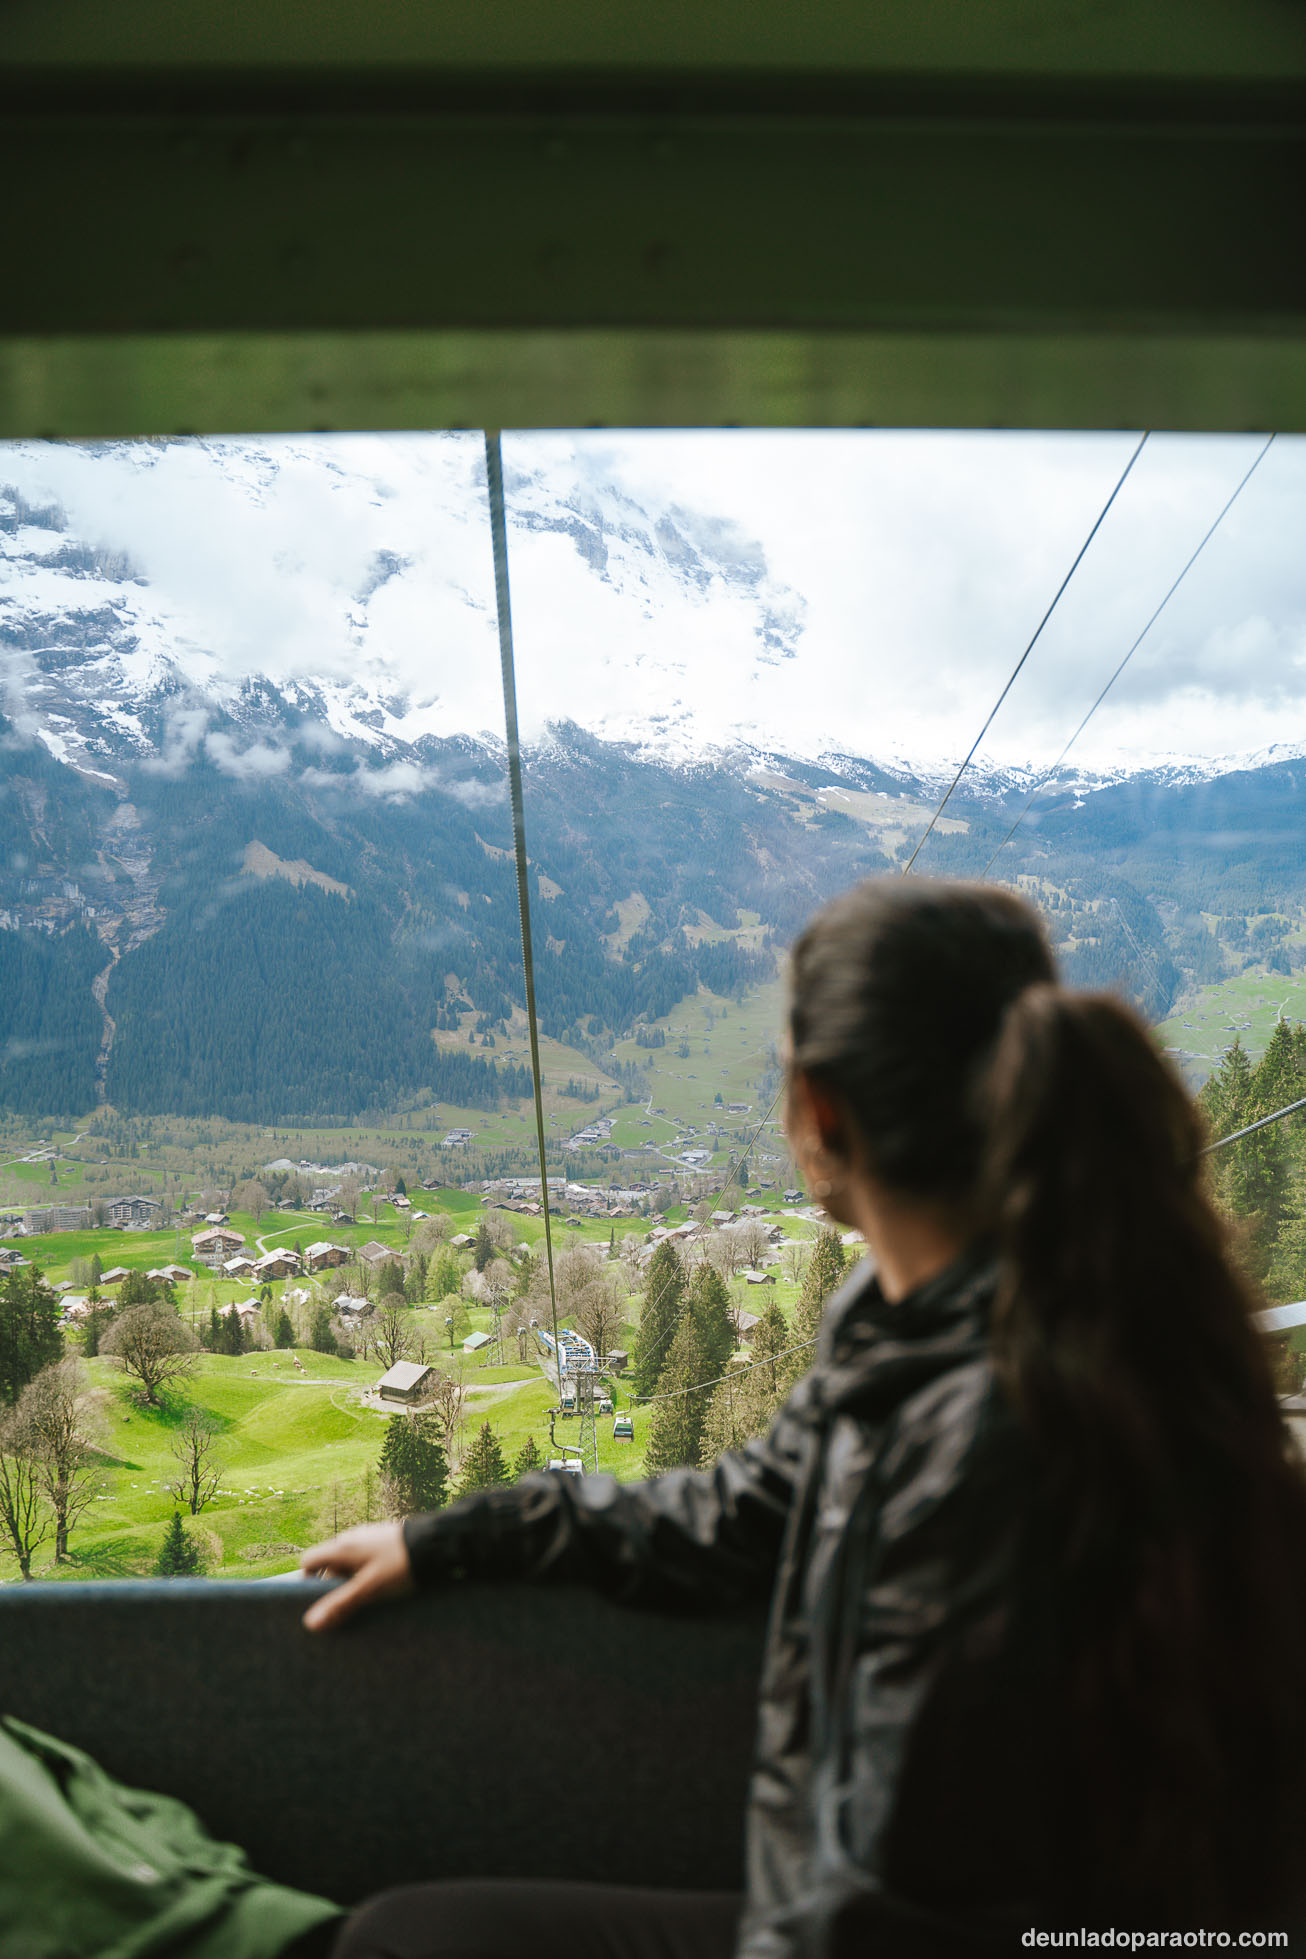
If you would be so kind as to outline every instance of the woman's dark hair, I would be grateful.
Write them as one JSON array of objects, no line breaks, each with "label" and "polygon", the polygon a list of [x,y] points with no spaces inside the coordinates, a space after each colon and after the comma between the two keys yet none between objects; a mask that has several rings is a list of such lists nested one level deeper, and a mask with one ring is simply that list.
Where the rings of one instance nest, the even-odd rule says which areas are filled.
[{"label": "woman's dark hair", "polygon": [[1306,1839],[1306,1482],[1279,1414],[1267,1353],[1250,1317],[1258,1302],[1237,1271],[1202,1176],[1200,1115],[1135,1013],[1113,997],[1062,988],[1039,917],[1014,894],[991,887],[897,880],[865,883],[826,906],[800,938],[792,959],[791,1065],[827,1088],[876,1179],[906,1196],[950,1204],[996,1249],[998,1280],[991,1334],[995,1378],[1034,1448],[1038,1471],[1027,1528],[1056,1667],[1068,1751],[1058,1861],[1065,1902],[1169,1925],[1253,1923],[1301,1891]]}]

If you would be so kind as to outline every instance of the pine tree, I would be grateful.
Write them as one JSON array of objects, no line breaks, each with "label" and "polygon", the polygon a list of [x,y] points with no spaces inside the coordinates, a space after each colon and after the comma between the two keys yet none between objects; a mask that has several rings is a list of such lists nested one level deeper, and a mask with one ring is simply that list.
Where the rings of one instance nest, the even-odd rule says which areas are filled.
[{"label": "pine tree", "polygon": [[524,1476],[544,1468],[544,1458],[533,1436],[528,1436],[514,1460],[511,1470],[511,1480],[515,1482]]},{"label": "pine tree", "polygon": [[661,1373],[668,1359],[674,1334],[684,1311],[685,1297],[685,1277],[679,1254],[672,1240],[663,1240],[654,1251],[645,1275],[643,1307],[632,1358],[631,1371],[636,1393],[646,1399],[656,1391]]},{"label": "pine tree", "polygon": [[476,1433],[464,1459],[459,1486],[460,1495],[504,1485],[510,1480],[508,1470],[499,1441],[487,1419]]},{"label": "pine tree", "polygon": [[479,1272],[483,1272],[495,1254],[486,1222],[482,1217],[477,1230],[473,1255],[475,1269]]},{"label": "pine tree", "polygon": [[221,1350],[222,1336],[222,1329],[221,1322],[216,1305],[210,1307],[209,1324],[205,1343],[209,1351],[216,1353]]},{"label": "pine tree", "polygon": [[448,1500],[448,1464],[439,1426],[432,1414],[393,1415],[387,1422],[378,1468],[392,1515],[407,1515],[441,1508]]},{"label": "pine tree", "polygon": [[280,1311],[275,1330],[275,1345],[281,1349],[290,1349],[295,1345],[295,1333],[293,1324],[287,1311],[283,1306]]},{"label": "pine tree", "polygon": [[688,1292],[687,1309],[697,1325],[707,1365],[706,1379],[722,1375],[736,1347],[736,1331],[731,1312],[730,1296],[724,1279],[706,1259],[695,1270]]},{"label": "pine tree", "polygon": [[763,1435],[769,1427],[775,1408],[775,1397],[766,1367],[736,1362],[712,1392],[704,1417],[700,1448],[700,1460],[703,1467],[710,1468],[724,1453],[741,1450],[750,1439]]},{"label": "pine tree", "polygon": [[155,1576],[165,1577],[183,1577],[197,1575],[201,1565],[201,1552],[185,1529],[179,1511],[174,1511],[172,1520],[166,1531],[154,1569]]},{"label": "pine tree", "polygon": [[757,1379],[764,1384],[770,1408],[774,1409],[783,1397],[790,1379],[788,1350],[794,1345],[794,1336],[778,1303],[771,1301],[760,1317],[750,1344],[750,1356]]},{"label": "pine tree", "polygon": [[60,1308],[58,1296],[44,1280],[40,1268],[34,1265],[7,1273],[0,1281],[0,1405],[16,1402],[21,1391],[43,1368],[62,1358],[64,1342],[58,1324]]},{"label": "pine tree", "polygon": [[232,1305],[221,1317],[218,1352],[231,1357],[238,1357],[247,1350],[247,1337],[241,1316]]},{"label": "pine tree", "polygon": [[645,1460],[646,1469],[652,1474],[699,1463],[708,1396],[700,1387],[708,1377],[706,1357],[697,1324],[687,1312],[678,1325],[659,1383],[658,1394],[667,1397],[654,1403]]},{"label": "pine tree", "polygon": [[334,1354],[338,1353],[338,1344],[332,1327],[330,1310],[325,1306],[320,1306],[315,1310],[312,1318],[310,1344],[313,1350],[321,1353]]},{"label": "pine tree", "polygon": [[794,1381],[810,1367],[814,1358],[814,1348],[809,1344],[817,1338],[826,1302],[841,1281],[845,1267],[845,1255],[839,1234],[826,1226],[817,1235],[794,1314],[789,1345],[798,1347],[798,1351],[789,1355],[785,1363],[788,1380]]}]

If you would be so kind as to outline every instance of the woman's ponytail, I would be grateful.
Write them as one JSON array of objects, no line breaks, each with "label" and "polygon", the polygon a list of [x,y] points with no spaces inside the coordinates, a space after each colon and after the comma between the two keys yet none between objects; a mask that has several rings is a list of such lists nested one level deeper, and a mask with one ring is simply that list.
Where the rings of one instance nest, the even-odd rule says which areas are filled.
[{"label": "woman's ponytail", "polygon": [[1306,1622],[1306,1490],[1280,1421],[1269,1366],[1250,1314],[1255,1302],[1227,1254],[1224,1230],[1203,1188],[1197,1111],[1134,1014],[1115,1000],[1043,984],[1026,990],[1010,1006],[978,1095],[988,1138],[981,1201],[996,1238],[1000,1274],[991,1335],[996,1376],[1033,1441],[1040,1489],[1031,1510],[1035,1558],[1050,1578],[1078,1807],[1062,1829],[1122,1899],[1167,1900],[1186,1923],[1204,1907],[1216,1923],[1280,1896],[1296,1851],[1282,1836],[1284,1817],[1302,1814],[1306,1700],[1294,1684]]},{"label": "woman's ponytail", "polygon": [[1029,1424],[1044,1440],[1064,1435],[1067,1422],[1082,1442],[1150,1451],[1158,1400],[1173,1401],[1185,1340],[1201,1318],[1202,1377],[1210,1356],[1207,1335],[1238,1349],[1245,1365],[1256,1354],[1246,1295],[1225,1256],[1220,1225],[1202,1189],[1199,1153],[1203,1138],[1197,1111],[1134,1013],[1111,996],[1076,994],[1050,982],[1029,987],[1009,1005],[978,1092],[986,1139],[978,1207],[998,1238],[1001,1280],[993,1333],[997,1368]]}]

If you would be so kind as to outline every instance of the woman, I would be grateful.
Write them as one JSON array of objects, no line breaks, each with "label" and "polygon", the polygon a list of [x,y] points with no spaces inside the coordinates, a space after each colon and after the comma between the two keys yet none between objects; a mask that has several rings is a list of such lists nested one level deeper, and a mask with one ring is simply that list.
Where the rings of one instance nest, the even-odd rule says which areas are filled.
[{"label": "woman", "polygon": [[863,884],[819,913],[793,953],[787,1134],[807,1182],[834,1219],[863,1233],[871,1256],[828,1305],[814,1362],[763,1439],[705,1472],[679,1471],[640,1485],[542,1475],[400,1525],[355,1530],[307,1553],[304,1566],[348,1579],[307,1614],[310,1627],[333,1626],[363,1601],[460,1576],[589,1582],[631,1600],[772,1598],[749,1819],[747,1899],[625,1898],[589,1887],[417,1886],[365,1906],[340,1939],[340,1954],[663,1954],[746,1959],[1013,1950],[1029,1927],[1245,1928],[1290,1919],[1297,1903],[1306,1733],[1306,1490],[1290,1452],[1245,1290],[1201,1183],[1198,1115],[1135,1016],[1114,1000],[1061,989],[1037,915],[1000,889],[906,881]]}]

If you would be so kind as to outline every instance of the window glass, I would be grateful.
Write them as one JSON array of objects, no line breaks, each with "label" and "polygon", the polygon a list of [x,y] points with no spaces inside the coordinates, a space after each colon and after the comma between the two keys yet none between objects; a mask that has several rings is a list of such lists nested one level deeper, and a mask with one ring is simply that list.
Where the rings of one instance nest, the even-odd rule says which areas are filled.
[{"label": "window glass", "polygon": [[[75,1516],[45,1518],[33,1569],[88,1574],[152,1570],[176,1508],[206,1569],[253,1577],[284,1569],[323,1531],[557,1460],[634,1475],[741,1441],[803,1365],[821,1301],[860,1246],[829,1232],[787,1153],[778,1104],[784,949],[818,902],[862,875],[995,876],[1041,906],[1071,983],[1119,988],[1139,1004],[1222,1134],[1306,1092],[1306,862],[1299,819],[1306,727],[1306,448],[1294,439],[1158,435],[1128,435],[694,431],[507,434],[503,452],[555,1274],[547,1279],[482,436],[316,436],[0,447],[0,1247],[3,1312],[45,1301],[44,1363],[73,1357],[89,1453]],[[1292,1122],[1214,1162],[1221,1201],[1250,1220],[1245,1255],[1272,1300],[1306,1295],[1302,1149]],[[698,1286],[705,1333],[677,1341],[683,1290]],[[1291,1334],[1280,1356],[1286,1387],[1300,1385]]]}]

